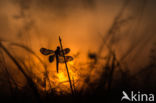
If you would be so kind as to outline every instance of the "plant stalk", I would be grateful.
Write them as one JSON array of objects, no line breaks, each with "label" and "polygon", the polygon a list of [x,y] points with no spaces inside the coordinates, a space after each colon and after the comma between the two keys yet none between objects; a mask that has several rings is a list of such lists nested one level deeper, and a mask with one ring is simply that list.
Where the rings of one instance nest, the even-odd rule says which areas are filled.
[{"label": "plant stalk", "polygon": [[59,35],[59,40],[61,49],[63,53],[64,60],[67,72],[69,80],[71,90],[72,94],[73,95],[74,95],[74,91],[72,86],[72,82],[71,81],[69,72],[66,60],[65,59],[65,55],[63,51],[63,49],[62,42],[60,37]]}]

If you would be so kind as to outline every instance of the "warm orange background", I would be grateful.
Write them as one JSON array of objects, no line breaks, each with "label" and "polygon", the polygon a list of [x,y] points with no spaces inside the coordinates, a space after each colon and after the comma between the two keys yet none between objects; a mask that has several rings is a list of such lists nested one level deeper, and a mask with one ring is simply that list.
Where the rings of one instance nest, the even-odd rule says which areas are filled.
[{"label": "warm orange background", "polygon": [[[69,68],[74,68],[71,66],[76,66],[77,69],[71,69],[70,71],[75,80],[80,80],[84,78],[78,75],[80,71],[82,75],[86,75],[89,70],[84,66],[82,70],[80,64],[84,64],[88,62],[87,53],[90,52],[97,52],[102,42],[102,39],[111,27],[114,19],[122,7],[123,3],[123,0],[0,0],[0,39],[3,40],[14,42],[26,45],[34,51],[37,55],[45,61],[48,66],[48,70],[50,71],[50,77],[51,81],[57,81],[57,84],[68,80],[64,66],[65,65],[61,65],[59,74],[56,74],[55,63],[50,64],[47,57],[42,55],[38,50],[42,47],[48,48],[54,50],[56,49],[57,45],[59,45],[58,36],[61,36],[64,47],[67,47],[71,49],[70,55],[73,56],[79,53],[80,55],[71,62],[69,64]],[[138,0],[136,1],[132,0],[129,4],[125,10],[122,18],[130,17],[134,18],[127,22],[120,29],[116,34],[117,42],[113,44],[113,48],[117,54],[117,58],[120,59],[122,56],[131,46],[138,45],[135,49],[123,62],[127,64],[130,71],[137,71],[137,69],[147,64],[149,55],[150,49],[153,45],[156,38],[156,31],[155,27],[156,27],[155,1],[149,0],[144,5],[144,0]],[[19,48],[11,47],[7,46],[14,55],[18,57],[23,59],[29,66],[29,61],[28,54],[24,51]],[[34,69],[32,68],[35,73],[41,77],[43,76],[42,72],[43,68],[37,69],[42,66],[40,65],[38,60],[34,57],[30,57],[37,65]],[[93,77],[99,76],[96,71]],[[14,74],[16,74],[16,70],[10,70]],[[103,50],[104,57],[107,51]],[[13,64],[7,64],[12,67]],[[17,78],[20,74],[14,76]],[[136,54],[137,50],[140,52]],[[135,58],[135,54],[137,57]]]}]

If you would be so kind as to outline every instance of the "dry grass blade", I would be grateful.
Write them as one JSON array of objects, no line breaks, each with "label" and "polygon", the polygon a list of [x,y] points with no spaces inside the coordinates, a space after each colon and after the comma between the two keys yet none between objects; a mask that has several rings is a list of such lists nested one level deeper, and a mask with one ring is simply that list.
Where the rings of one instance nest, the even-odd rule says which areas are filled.
[{"label": "dry grass blade", "polygon": [[29,85],[32,89],[36,98],[38,102],[39,103],[41,103],[40,97],[40,93],[39,95],[37,88],[35,84],[32,80],[31,77],[30,79],[28,75],[27,75],[22,67],[17,61],[5,47],[1,42],[0,44],[0,48],[2,48],[2,49],[14,63],[18,68],[19,71],[23,74],[27,81]]},{"label": "dry grass blade", "polygon": [[[107,41],[111,39],[111,36],[115,33],[117,29],[116,28],[120,29],[119,28],[123,25],[118,25],[121,24],[120,18],[121,20],[123,13],[124,15],[124,12],[128,5],[130,1],[131,0],[125,0],[121,9],[118,13],[116,17],[114,19],[113,23],[106,34],[105,37],[102,38],[102,43],[99,48],[98,53],[99,57],[101,55],[104,45],[104,43],[105,45]],[[125,20],[124,22],[126,22]],[[128,20],[129,22],[129,19]]]},{"label": "dry grass blade", "polygon": [[[46,84],[46,80],[48,80],[50,88],[51,89],[52,88],[51,85],[50,80],[48,74],[47,66],[46,65],[41,59],[34,51],[27,47],[27,46],[15,43],[9,43],[12,45],[20,47],[24,49],[35,56],[36,58],[37,56],[37,58],[41,63],[43,66],[45,70],[45,74],[44,72],[45,77],[44,78]],[[46,87],[46,86],[45,85],[45,87]]]},{"label": "dry grass blade", "polygon": [[12,45],[20,47],[24,49],[38,58],[38,59],[42,64],[46,69],[46,65],[45,64],[37,54],[29,48],[27,46],[15,43],[11,43],[11,45]]},{"label": "dry grass blade", "polygon": [[4,73],[6,77],[7,81],[9,85],[10,90],[12,97],[14,97],[14,93],[12,85],[12,82],[16,89],[17,87],[17,85],[15,81],[8,71],[7,67],[5,66],[5,62],[3,54],[2,53],[3,53],[0,49],[0,55],[1,53],[0,57],[0,70],[1,68]]},{"label": "dry grass blade", "polygon": [[[65,63],[64,61],[66,68],[68,76],[69,81],[72,94],[73,96],[74,94],[74,92],[72,84],[70,77],[70,76],[67,64],[65,59],[65,55],[63,51],[63,54],[64,59]],[[62,52],[63,50],[63,47],[62,42],[60,36],[59,39],[60,45]]]}]

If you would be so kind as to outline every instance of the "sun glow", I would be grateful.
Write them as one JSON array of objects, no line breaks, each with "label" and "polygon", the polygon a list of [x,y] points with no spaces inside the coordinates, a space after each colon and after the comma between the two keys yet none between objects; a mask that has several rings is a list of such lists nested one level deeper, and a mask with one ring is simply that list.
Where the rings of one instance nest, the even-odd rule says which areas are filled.
[{"label": "sun glow", "polygon": [[72,61],[69,62],[70,65],[74,65],[74,62]]},{"label": "sun glow", "polygon": [[59,81],[59,82],[63,82],[68,80],[68,79],[64,73],[65,72],[61,72],[57,74]]}]

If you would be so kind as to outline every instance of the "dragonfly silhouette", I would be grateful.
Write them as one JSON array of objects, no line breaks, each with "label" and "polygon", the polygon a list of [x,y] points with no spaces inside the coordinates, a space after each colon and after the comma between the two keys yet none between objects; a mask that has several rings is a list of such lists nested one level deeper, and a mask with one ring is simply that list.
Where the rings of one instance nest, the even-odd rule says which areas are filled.
[{"label": "dragonfly silhouette", "polygon": [[56,66],[57,72],[58,74],[59,63],[65,63],[65,61],[67,62],[74,60],[73,59],[73,57],[71,56],[66,56],[65,55],[65,60],[64,60],[63,54],[64,52],[64,55],[68,54],[70,51],[70,49],[68,48],[64,48],[66,49],[61,50],[59,46],[58,46],[56,50],[55,51],[53,50],[48,49],[44,48],[41,48],[40,51],[43,55],[49,55],[49,61],[50,63],[54,61],[54,58],[56,58]]}]

